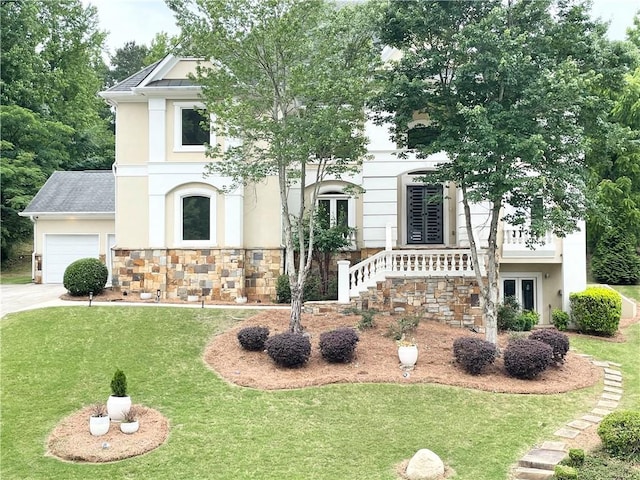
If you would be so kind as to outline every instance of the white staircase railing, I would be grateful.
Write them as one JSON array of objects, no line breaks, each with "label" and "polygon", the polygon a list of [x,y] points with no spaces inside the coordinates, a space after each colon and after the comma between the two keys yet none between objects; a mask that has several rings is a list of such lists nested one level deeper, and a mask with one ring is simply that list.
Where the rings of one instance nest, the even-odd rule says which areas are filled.
[{"label": "white staircase railing", "polygon": [[[441,250],[386,250],[378,253],[349,268],[349,261],[339,261],[338,276],[339,293],[337,301],[345,303],[349,302],[349,297],[357,295],[388,275],[414,277],[445,276],[475,276],[470,250],[462,249]],[[480,253],[479,258],[481,271],[484,275],[485,270],[483,262],[484,257]]]}]

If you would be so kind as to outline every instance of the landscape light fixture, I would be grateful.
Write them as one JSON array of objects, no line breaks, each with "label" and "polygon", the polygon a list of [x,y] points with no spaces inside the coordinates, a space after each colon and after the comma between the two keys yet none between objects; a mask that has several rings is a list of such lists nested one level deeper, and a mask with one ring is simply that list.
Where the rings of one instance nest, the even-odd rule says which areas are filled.
[{"label": "landscape light fixture", "polygon": [[159,289],[157,289],[156,294],[156,303],[159,303],[161,295],[161,290]]},{"label": "landscape light fixture", "polygon": [[93,291],[90,291],[89,294],[89,306],[90,308],[93,298]]}]

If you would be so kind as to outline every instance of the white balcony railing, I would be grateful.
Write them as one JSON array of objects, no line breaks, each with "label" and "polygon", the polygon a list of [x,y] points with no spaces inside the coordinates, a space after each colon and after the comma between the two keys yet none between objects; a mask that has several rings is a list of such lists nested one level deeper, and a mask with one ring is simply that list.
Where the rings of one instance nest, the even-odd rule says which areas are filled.
[{"label": "white balcony railing", "polygon": [[528,244],[531,237],[528,232],[518,228],[505,226],[503,229],[503,241],[502,258],[525,257],[554,257],[556,253],[556,238],[551,232],[547,232],[543,238],[539,239],[537,243],[531,247]]}]

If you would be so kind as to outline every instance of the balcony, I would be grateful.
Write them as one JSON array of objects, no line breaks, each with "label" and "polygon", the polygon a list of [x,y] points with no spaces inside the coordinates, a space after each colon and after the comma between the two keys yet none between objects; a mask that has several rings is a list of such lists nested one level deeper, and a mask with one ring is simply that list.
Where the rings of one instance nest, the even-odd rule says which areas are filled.
[{"label": "balcony", "polygon": [[519,228],[507,226],[503,227],[503,238],[501,259],[508,263],[512,260],[514,263],[526,261],[543,261],[548,263],[561,262],[560,251],[560,240],[548,231],[540,243],[535,244],[531,247],[527,245],[530,238],[529,233]]}]

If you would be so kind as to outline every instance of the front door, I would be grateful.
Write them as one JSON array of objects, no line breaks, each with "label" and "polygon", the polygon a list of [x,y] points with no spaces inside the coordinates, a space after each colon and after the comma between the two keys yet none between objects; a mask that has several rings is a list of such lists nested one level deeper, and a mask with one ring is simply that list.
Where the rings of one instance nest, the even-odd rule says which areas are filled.
[{"label": "front door", "polygon": [[444,231],[443,230],[443,190],[442,185],[411,185],[407,187],[407,244],[443,244]]}]

